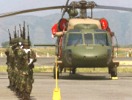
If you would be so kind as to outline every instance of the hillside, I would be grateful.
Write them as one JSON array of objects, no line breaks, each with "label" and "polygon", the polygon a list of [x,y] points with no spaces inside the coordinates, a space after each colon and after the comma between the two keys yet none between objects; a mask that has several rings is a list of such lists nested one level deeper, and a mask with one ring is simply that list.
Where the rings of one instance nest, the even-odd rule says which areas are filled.
[{"label": "hillside", "polygon": [[[61,16],[61,14],[56,13],[51,15],[40,17],[36,16],[22,15],[5,18],[1,18],[0,21],[0,45],[3,41],[4,42],[9,40],[8,31],[7,31],[9,28],[12,34],[14,30],[14,28],[16,25],[18,30],[19,28],[19,24],[23,24],[23,21],[26,21],[26,25],[27,23],[30,27],[30,34],[31,40],[33,44],[46,43],[54,43],[55,41],[55,39],[52,39],[51,36],[51,28],[54,23],[58,23],[57,22]],[[94,14],[95,19],[96,17],[100,18],[105,17],[107,19],[108,19],[110,27],[111,27],[112,31],[114,31],[118,40],[118,43],[121,45],[125,45],[132,44],[132,27],[131,29],[132,23],[132,13],[126,12],[111,11],[105,10],[106,11],[101,10],[103,11],[95,11]],[[13,34],[12,35],[13,37]]]}]

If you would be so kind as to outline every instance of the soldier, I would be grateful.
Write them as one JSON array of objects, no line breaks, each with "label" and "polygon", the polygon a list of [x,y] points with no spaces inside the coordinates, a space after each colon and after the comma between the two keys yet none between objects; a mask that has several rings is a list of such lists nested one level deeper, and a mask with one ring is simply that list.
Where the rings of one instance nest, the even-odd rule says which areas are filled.
[{"label": "soldier", "polygon": [[7,87],[12,88],[14,84],[13,81],[13,73],[15,64],[14,61],[14,54],[13,47],[14,43],[13,39],[11,39],[9,44],[9,48],[6,49],[5,53],[7,57],[7,63],[6,61],[7,67],[7,69],[9,81],[9,86]]},{"label": "soldier", "polygon": [[14,51],[15,57],[15,61],[14,59],[15,63],[15,71],[14,75],[15,85],[16,94],[18,94],[19,96],[20,92],[20,77],[21,79],[20,72],[21,68],[19,67],[21,67],[20,64],[20,63],[22,59],[21,60],[19,56],[21,55],[18,54],[19,50],[21,50],[23,47],[23,39],[21,38],[16,38],[17,44],[17,45]]},{"label": "soldier", "polygon": [[6,49],[5,53],[7,57],[7,63],[6,61],[7,67],[7,69],[9,81],[9,86],[7,87],[11,87],[9,88],[13,89],[15,85],[14,80],[14,74],[15,64],[14,60],[15,60],[14,50],[16,47],[16,42],[15,38],[13,39],[12,40],[11,35],[9,30],[8,28],[9,36],[9,48]]},{"label": "soldier", "polygon": [[30,98],[30,94],[32,90],[32,85],[34,81],[33,76],[33,72],[34,64],[33,64],[36,60],[36,56],[34,52],[34,51],[29,48],[30,46],[29,40],[24,40],[23,45],[23,49],[20,49],[18,52],[19,59],[21,62],[19,63],[20,69],[21,78],[20,87],[20,93],[22,94],[22,98],[25,100],[28,100]]}]

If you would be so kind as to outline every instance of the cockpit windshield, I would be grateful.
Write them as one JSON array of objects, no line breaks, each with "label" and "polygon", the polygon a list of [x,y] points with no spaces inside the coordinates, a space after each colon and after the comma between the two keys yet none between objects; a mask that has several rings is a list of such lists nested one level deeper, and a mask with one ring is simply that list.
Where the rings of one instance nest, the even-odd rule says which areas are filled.
[{"label": "cockpit windshield", "polygon": [[106,33],[86,33],[88,34],[84,34],[85,44],[99,44],[108,46],[109,44],[108,40],[107,35]]},{"label": "cockpit windshield", "polygon": [[82,34],[69,34],[68,43],[67,45],[69,46],[74,45],[82,44],[83,42],[82,38]]},{"label": "cockpit windshield", "polygon": [[[67,46],[78,45],[79,44],[83,44],[84,41],[84,44],[88,44],[86,45],[91,44],[98,44],[106,46],[110,45],[109,44],[108,38],[106,33],[91,33],[81,34],[77,34],[73,33],[75,34],[69,34],[68,43],[67,41]],[[83,38],[84,36],[84,40],[83,42]]]},{"label": "cockpit windshield", "polygon": [[103,33],[98,33],[100,34],[94,34],[94,38],[95,42],[94,40],[95,44],[99,44],[108,46],[109,45],[108,41],[107,34]]},{"label": "cockpit windshield", "polygon": [[85,42],[85,44],[93,44],[93,36],[90,32],[89,34],[84,34]]}]

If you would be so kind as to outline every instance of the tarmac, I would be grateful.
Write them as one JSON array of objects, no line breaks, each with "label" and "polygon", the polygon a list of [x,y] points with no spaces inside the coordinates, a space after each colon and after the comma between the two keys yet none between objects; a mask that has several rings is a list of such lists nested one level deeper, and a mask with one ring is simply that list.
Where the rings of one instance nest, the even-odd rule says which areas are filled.
[{"label": "tarmac", "polygon": [[[110,80],[108,73],[78,73],[74,75],[69,75],[69,73],[63,73],[60,77],[59,82],[59,86],[61,94],[61,100],[132,100],[132,88],[131,90],[132,84],[132,73],[119,73],[118,75],[119,79],[117,80]],[[34,73],[34,75],[35,81],[33,85],[33,89],[31,95],[31,100],[54,100],[52,99],[53,95],[53,91],[55,87],[55,81],[53,78],[53,77],[52,73]],[[0,100],[21,100],[15,94],[15,93],[8,88],[7,88],[9,81],[8,83],[7,73],[0,73]]]}]

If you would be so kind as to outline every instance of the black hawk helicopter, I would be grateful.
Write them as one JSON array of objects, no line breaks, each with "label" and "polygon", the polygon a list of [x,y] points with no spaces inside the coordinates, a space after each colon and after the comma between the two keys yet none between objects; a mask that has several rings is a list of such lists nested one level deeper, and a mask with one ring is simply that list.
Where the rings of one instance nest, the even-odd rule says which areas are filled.
[{"label": "black hawk helicopter", "polygon": [[[71,69],[71,73],[74,74],[76,73],[76,68],[101,68],[108,67],[108,71],[111,76],[113,79],[117,79],[117,67],[119,64],[118,62],[114,62],[113,60],[113,56],[114,52],[113,53],[112,39],[114,35],[114,32],[112,32],[109,26],[108,21],[104,18],[93,18],[93,9],[110,9],[115,10],[132,11],[132,8],[128,8],[111,6],[98,5],[93,1],[88,1],[84,0],[78,1],[72,1],[69,5],[69,0],[67,0],[66,5],[62,6],[56,6],[37,8],[24,10],[20,11],[16,11],[3,14],[0,14],[0,18],[2,18],[6,17],[20,14],[33,12],[46,10],[63,9],[62,16],[60,19],[57,23],[53,25],[52,30],[52,35],[53,37],[57,37],[56,46],[55,44],[56,49],[56,53],[58,64],[58,71],[56,74],[56,70],[55,66],[53,72],[54,78],[58,77],[59,79],[59,73],[65,68],[69,68]],[[91,16],[87,16],[87,10],[90,9],[91,11]],[[68,13],[69,17],[68,19],[64,18],[65,13]]]}]

